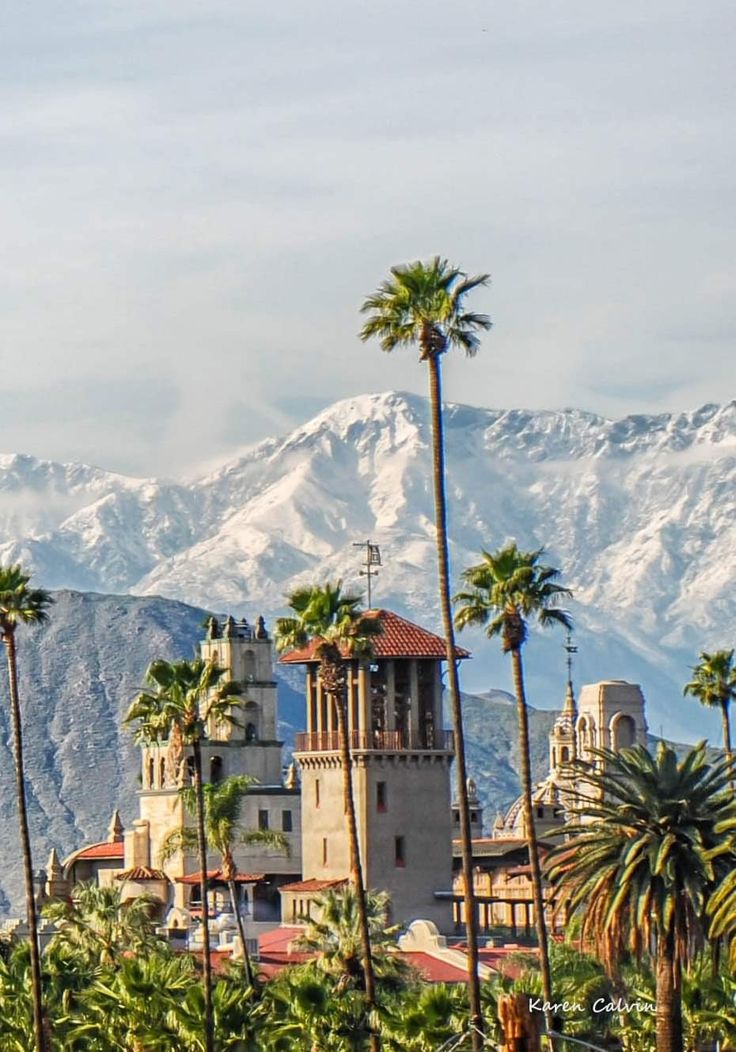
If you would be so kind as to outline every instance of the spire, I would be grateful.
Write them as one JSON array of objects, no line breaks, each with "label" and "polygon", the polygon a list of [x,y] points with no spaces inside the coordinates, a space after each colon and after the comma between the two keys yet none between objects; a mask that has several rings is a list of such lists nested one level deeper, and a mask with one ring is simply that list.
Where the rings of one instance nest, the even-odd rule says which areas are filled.
[{"label": "spire", "polygon": [[124,828],[120,818],[119,812],[116,808],[112,815],[109,827],[108,828],[108,843],[121,842],[123,839]]},{"label": "spire", "polygon": [[576,704],[572,679],[572,667],[573,655],[577,653],[578,649],[572,642],[572,634],[568,632],[564,648],[567,653],[567,682],[565,700],[562,712],[564,716],[568,716],[574,721],[577,715],[576,708]]},{"label": "spire", "polygon": [[60,863],[56,849],[53,846],[50,852],[46,870],[48,881],[54,881],[62,879],[63,875],[63,871]]}]

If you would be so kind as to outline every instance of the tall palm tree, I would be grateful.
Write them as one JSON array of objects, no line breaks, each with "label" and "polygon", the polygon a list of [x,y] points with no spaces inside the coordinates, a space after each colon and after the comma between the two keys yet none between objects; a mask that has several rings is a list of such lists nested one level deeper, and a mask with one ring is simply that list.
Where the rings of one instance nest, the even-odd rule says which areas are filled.
[{"label": "tall palm tree", "polygon": [[544,1000],[552,1002],[551,978],[539,850],[533,810],[528,714],[523,672],[522,649],[528,634],[527,622],[532,617],[542,625],[559,624],[569,629],[571,625],[570,615],[555,605],[558,600],[571,595],[571,591],[555,583],[560,571],[539,563],[544,550],[520,551],[515,543],[510,543],[494,554],[483,551],[481,563],[464,570],[462,577],[470,589],[454,596],[458,607],[455,619],[459,629],[474,625],[484,626],[489,637],[501,636],[503,652],[511,655],[517,707],[524,823],[530,861],[535,918],[539,947]]},{"label": "tall palm tree", "polygon": [[236,681],[223,679],[228,671],[214,661],[196,658],[171,662],[161,659],[153,661],[145,674],[146,687],[133,701],[124,720],[129,724],[137,724],[135,739],[139,744],[154,745],[169,742],[169,764],[174,770],[181,762],[185,746],[192,747],[197,837],[201,881],[200,885],[203,914],[203,977],[205,1001],[205,1038],[206,1052],[214,1052],[214,1035],[212,997],[212,971],[208,923],[207,852],[201,747],[210,718],[220,725],[233,721],[232,710],[242,689]]},{"label": "tall palm tree", "polygon": [[465,310],[465,297],[476,288],[489,284],[487,274],[470,277],[438,256],[425,263],[419,261],[391,268],[391,276],[362,304],[361,313],[369,315],[359,335],[363,341],[377,337],[383,350],[389,353],[402,346],[416,346],[419,351],[419,360],[428,366],[433,456],[433,481],[440,606],[445,639],[452,720],[455,739],[457,790],[459,809],[469,975],[468,988],[474,1052],[481,1050],[483,1024],[478,970],[478,926],[473,881],[472,844],[461,698],[450,597],[450,576],[441,381],[441,356],[454,346],[472,357],[479,347],[478,332],[492,327],[489,317]]},{"label": "tall palm tree", "polygon": [[704,946],[707,926],[706,906],[715,886],[736,860],[719,826],[736,818],[736,803],[728,786],[728,761],[708,762],[704,742],[696,746],[679,761],[674,750],[661,741],[654,757],[640,745],[614,752],[597,749],[598,764],[585,770],[585,779],[598,798],[581,801],[574,809],[567,827],[569,839],[554,849],[547,862],[547,874],[559,897],[559,904],[582,915],[582,940],[592,940],[609,968],[629,949],[637,959],[652,951],[656,981],[656,1052],[683,1052],[682,1019],[682,970]]},{"label": "tall palm tree", "polygon": [[[301,647],[312,641],[316,642],[315,655],[319,661],[319,675],[323,690],[332,700],[336,717],[342,769],[344,810],[346,815],[350,857],[351,880],[356,894],[360,927],[366,999],[370,1010],[376,1005],[375,975],[372,958],[365,886],[360,853],[353,787],[351,750],[347,730],[347,661],[371,657],[373,651],[372,638],[381,633],[382,627],[378,619],[366,617],[360,606],[361,597],[342,591],[342,581],[297,589],[287,597],[293,616],[276,619],[275,638],[277,650],[283,651]],[[378,1038],[374,1034],[371,1039],[372,1047],[378,1048]]]},{"label": "tall palm tree", "polygon": [[719,707],[721,711],[723,734],[723,744],[731,772],[731,782],[733,787],[733,759],[730,728],[730,702],[736,698],[736,668],[733,661],[734,649],[717,651],[710,653],[704,651],[700,653],[698,664],[692,667],[693,679],[684,686],[683,694],[695,697],[702,705],[710,707]]},{"label": "tall palm tree", "polygon": [[0,568],[0,631],[6,652],[11,720],[16,780],[16,795],[25,887],[27,920],[31,947],[31,981],[33,1008],[34,1039],[36,1052],[45,1052],[46,1044],[41,981],[40,953],[38,941],[37,918],[33,881],[33,867],[27,811],[21,715],[18,682],[16,631],[19,624],[39,624],[46,620],[52,599],[47,591],[29,588],[30,574],[25,573],[19,564]]},{"label": "tall palm tree", "polygon": [[[218,783],[210,783],[203,786],[206,842],[221,855],[221,878],[227,885],[232,911],[235,917],[242,949],[244,968],[249,986],[254,987],[254,975],[247,947],[243,922],[237,899],[236,883],[237,867],[233,853],[236,844],[257,845],[285,850],[289,847],[284,834],[274,830],[238,829],[244,799],[257,780],[250,776],[242,775],[228,778]],[[179,851],[189,852],[198,850],[198,836],[196,830],[185,826],[168,834],[161,847],[160,857],[162,865]],[[186,787],[179,790],[186,810],[196,818],[197,808],[196,793],[194,787]]]}]

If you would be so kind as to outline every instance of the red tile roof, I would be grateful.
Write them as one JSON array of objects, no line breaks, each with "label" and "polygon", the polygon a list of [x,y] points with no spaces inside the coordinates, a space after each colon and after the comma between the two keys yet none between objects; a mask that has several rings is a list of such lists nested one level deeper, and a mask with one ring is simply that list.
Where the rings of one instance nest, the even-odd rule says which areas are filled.
[{"label": "red tile roof", "polygon": [[[425,658],[446,659],[446,645],[443,638],[432,633],[391,611],[383,609],[367,611],[367,617],[380,619],[383,629],[381,634],[372,639],[375,658]],[[304,664],[316,661],[315,652],[318,641],[312,641],[305,647],[290,652],[279,658],[282,663]],[[457,658],[464,659],[470,657],[470,652],[460,647],[456,647]]]},{"label": "red tile roof", "polygon": [[107,841],[91,845],[82,849],[73,856],[72,861],[77,861],[83,859],[124,859],[124,845],[122,841],[111,842]]},{"label": "red tile roof", "polygon": [[467,970],[422,951],[401,951],[401,958],[420,972],[423,978],[430,982],[465,983],[469,980]]},{"label": "red tile roof", "polygon": [[168,881],[168,877],[163,871],[141,866],[136,866],[116,875],[115,879],[121,881]]},{"label": "red tile roof", "polygon": [[278,891],[297,892],[316,892],[344,886],[348,883],[346,879],[325,879],[321,880],[312,878],[307,880],[294,882],[289,884],[281,885]]},{"label": "red tile roof", "polygon": [[258,936],[259,950],[260,954],[270,954],[287,953],[289,944],[304,932],[304,927],[282,925],[273,930],[262,933]]},{"label": "red tile roof", "polygon": [[[234,879],[236,883],[257,883],[263,880],[266,874],[262,873],[251,874],[238,872]],[[176,882],[188,885],[200,884],[201,880],[201,870],[199,872],[176,878]],[[224,881],[221,868],[215,870],[207,871],[206,876],[208,881]]]}]

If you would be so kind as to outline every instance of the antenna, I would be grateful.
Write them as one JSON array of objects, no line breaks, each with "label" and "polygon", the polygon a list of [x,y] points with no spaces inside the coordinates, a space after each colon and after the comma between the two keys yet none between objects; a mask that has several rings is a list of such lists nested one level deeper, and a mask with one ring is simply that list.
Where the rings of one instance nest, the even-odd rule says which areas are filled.
[{"label": "antenna", "polygon": [[359,575],[367,578],[367,605],[368,609],[372,609],[372,579],[378,575],[377,567],[382,566],[380,550],[378,545],[373,543],[369,539],[362,542],[354,542],[352,546],[358,548],[364,549],[365,555],[365,561],[361,564],[365,568],[360,570]]}]

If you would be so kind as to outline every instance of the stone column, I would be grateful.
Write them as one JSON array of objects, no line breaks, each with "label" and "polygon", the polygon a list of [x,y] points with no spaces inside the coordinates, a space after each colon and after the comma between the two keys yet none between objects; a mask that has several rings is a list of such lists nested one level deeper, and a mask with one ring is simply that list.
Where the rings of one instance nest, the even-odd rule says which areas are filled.
[{"label": "stone column", "polygon": [[411,659],[409,667],[410,700],[409,721],[410,738],[408,743],[410,748],[416,748],[420,747],[420,726],[419,703],[419,684],[417,663],[417,659]]},{"label": "stone column", "polygon": [[395,718],[395,672],[393,660],[387,660],[385,664],[386,696],[386,730],[391,731],[396,729]]}]

